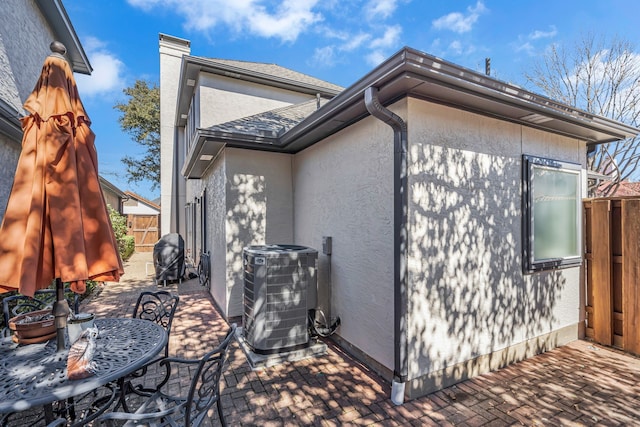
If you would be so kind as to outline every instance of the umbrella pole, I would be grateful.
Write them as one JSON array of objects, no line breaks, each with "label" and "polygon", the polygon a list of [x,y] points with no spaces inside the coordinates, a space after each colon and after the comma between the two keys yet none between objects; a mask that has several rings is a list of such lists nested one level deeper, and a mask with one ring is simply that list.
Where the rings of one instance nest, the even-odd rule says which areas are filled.
[{"label": "umbrella pole", "polygon": [[65,349],[65,331],[67,324],[67,320],[70,310],[64,294],[64,285],[60,278],[56,278],[56,301],[53,306],[53,313],[57,330],[57,352],[61,351]]}]

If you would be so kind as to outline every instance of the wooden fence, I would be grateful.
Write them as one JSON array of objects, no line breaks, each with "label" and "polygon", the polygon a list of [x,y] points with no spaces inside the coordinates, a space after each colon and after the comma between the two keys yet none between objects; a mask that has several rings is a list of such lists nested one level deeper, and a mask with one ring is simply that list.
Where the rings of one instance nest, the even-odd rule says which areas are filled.
[{"label": "wooden fence", "polygon": [[128,234],[134,236],[135,240],[135,248],[136,252],[152,252],[155,244],[159,239],[158,215],[137,215],[129,214],[127,219],[129,227],[128,228]]},{"label": "wooden fence", "polygon": [[586,336],[601,344],[615,346],[636,354],[640,354],[640,198],[604,198],[584,200],[583,205],[585,224],[585,258],[587,330]]}]

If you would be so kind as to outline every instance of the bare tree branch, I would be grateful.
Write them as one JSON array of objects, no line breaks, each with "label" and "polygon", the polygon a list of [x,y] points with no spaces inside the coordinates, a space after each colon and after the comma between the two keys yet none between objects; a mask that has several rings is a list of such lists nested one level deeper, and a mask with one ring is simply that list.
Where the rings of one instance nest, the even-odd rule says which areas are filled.
[{"label": "bare tree branch", "polygon": [[[561,45],[552,45],[545,54],[535,63],[530,72],[524,74],[527,81],[548,96],[591,113],[607,117],[637,127],[640,123],[640,55],[629,41],[616,38],[608,41],[603,38],[597,38],[592,34],[586,34],[568,51]],[[639,178],[640,151],[638,138],[624,140],[600,145],[588,156],[587,165],[591,170],[611,177],[611,182],[597,185],[598,192],[605,195],[611,194],[619,186],[619,182],[627,180],[635,180]]]}]

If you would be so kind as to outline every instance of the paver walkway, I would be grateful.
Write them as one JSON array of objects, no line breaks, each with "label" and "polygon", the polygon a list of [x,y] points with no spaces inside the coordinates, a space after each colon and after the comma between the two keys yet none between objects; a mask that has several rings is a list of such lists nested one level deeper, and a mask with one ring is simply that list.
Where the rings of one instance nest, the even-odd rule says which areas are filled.
[{"label": "paver walkway", "polygon": [[[222,398],[229,426],[297,426],[306,425],[329,426],[356,425],[393,426],[400,425],[424,426],[435,425],[478,426],[497,426],[512,425],[541,426],[640,425],[640,359],[584,341],[578,341],[495,372],[477,377],[433,394],[395,406],[388,400],[391,386],[329,341],[328,354],[324,357],[283,364],[260,371],[252,371],[237,343],[233,343],[229,365],[225,370]],[[227,327],[208,295],[194,279],[180,285],[173,284],[165,288],[180,295],[180,301],[170,339],[170,354],[185,357],[199,357],[218,343]],[[100,293],[83,302],[83,309],[99,316],[129,316],[139,292],[144,289],[157,289],[152,276],[146,276],[145,263],[151,260],[151,254],[137,254],[124,265],[126,274],[120,284],[110,283],[103,287]]]}]

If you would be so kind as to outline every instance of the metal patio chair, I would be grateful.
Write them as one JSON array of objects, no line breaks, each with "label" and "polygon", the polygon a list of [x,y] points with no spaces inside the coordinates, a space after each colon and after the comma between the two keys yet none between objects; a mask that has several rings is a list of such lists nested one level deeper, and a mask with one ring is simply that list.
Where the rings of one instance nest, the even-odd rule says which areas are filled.
[{"label": "metal patio chair", "polygon": [[[3,298],[3,318],[4,328],[2,333],[5,337],[10,335],[9,324],[9,320],[14,317],[22,314],[45,309],[51,307],[56,299],[56,291],[51,289],[43,289],[35,292],[33,298],[20,294],[13,295]],[[77,314],[79,309],[79,296],[76,294],[73,301],[67,297],[67,302],[71,310]]]},{"label": "metal patio chair", "polygon": [[[166,291],[146,291],[141,292],[134,307],[132,317],[150,321],[156,323],[164,328],[169,338],[170,335],[172,324],[179,301],[179,296]],[[118,385],[121,391],[118,406],[121,406],[125,411],[129,412],[126,396],[132,392],[134,388],[132,381],[142,379],[147,373],[147,366],[119,380]],[[165,358],[169,356],[169,340],[168,338],[164,351],[164,355],[160,356],[156,361]]]},{"label": "metal patio chair", "polygon": [[[226,424],[220,399],[220,382],[224,365],[227,358],[229,345],[235,335],[236,325],[232,323],[223,341],[213,350],[204,355],[200,360],[193,360],[178,358],[164,358],[151,363],[146,367],[151,368],[150,364],[157,365],[157,374],[152,375],[150,379],[163,378],[158,384],[150,388],[139,386],[132,390],[140,401],[135,412],[112,412],[103,414],[96,420],[98,424],[107,426],[120,425],[130,426],[149,425],[160,427],[173,426],[198,427],[208,416],[208,411],[216,404],[220,422],[224,427]],[[187,394],[178,396],[170,394],[172,387],[178,379],[174,378],[182,372],[193,372],[189,388]]]},{"label": "metal patio chair", "polygon": [[[154,322],[162,326],[169,337],[173,320],[179,301],[179,296],[166,291],[145,291],[140,294],[133,311],[133,318],[138,318]],[[164,357],[168,357],[169,345],[169,341],[167,341]]]},{"label": "metal patio chair", "polygon": [[197,267],[197,273],[200,285],[204,287],[208,290],[210,290],[210,252],[208,251],[202,253]]}]

